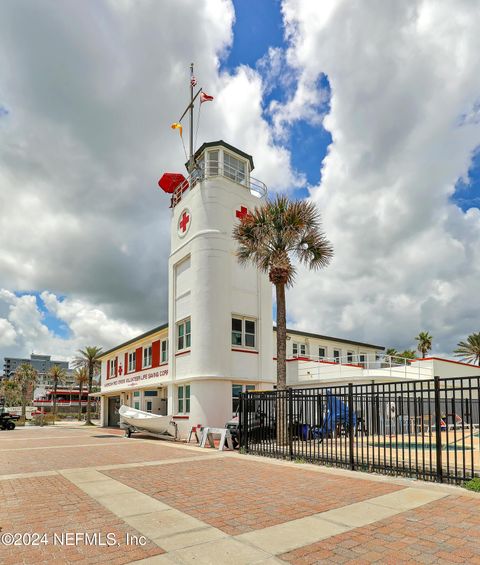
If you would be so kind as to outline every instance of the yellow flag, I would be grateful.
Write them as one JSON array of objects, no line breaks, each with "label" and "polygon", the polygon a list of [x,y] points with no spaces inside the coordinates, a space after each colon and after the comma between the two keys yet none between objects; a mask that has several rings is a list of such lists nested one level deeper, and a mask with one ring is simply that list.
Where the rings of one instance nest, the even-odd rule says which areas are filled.
[{"label": "yellow flag", "polygon": [[180,136],[182,137],[183,129],[182,125],[179,123],[173,123],[171,126],[172,129],[179,129]]}]

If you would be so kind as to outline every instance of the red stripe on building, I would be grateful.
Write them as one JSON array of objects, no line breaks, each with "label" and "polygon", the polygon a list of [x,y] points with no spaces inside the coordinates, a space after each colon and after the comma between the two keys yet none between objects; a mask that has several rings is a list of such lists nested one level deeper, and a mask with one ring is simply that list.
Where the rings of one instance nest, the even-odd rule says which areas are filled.
[{"label": "red stripe on building", "polygon": [[152,344],[152,368],[158,367],[160,364],[160,341],[158,340],[159,341],[154,341]]},{"label": "red stripe on building", "polygon": [[144,348],[140,347],[136,349],[136,362],[135,371],[137,371],[137,372],[142,370],[142,357],[143,349]]},{"label": "red stripe on building", "polygon": [[126,374],[128,371],[128,353],[129,352],[125,353],[124,362],[124,369],[123,373]]}]

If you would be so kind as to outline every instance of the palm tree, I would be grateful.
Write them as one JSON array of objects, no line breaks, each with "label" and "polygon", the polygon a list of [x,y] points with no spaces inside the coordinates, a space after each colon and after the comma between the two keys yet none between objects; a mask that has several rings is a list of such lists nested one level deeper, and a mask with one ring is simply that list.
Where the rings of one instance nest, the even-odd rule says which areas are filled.
[{"label": "palm tree", "polygon": [[415,338],[418,342],[417,346],[417,350],[421,353],[423,358],[425,358],[428,352],[431,350],[433,337],[426,331],[424,332],[420,332]]},{"label": "palm tree", "polygon": [[82,394],[84,385],[88,383],[88,369],[84,366],[75,370],[74,374],[76,382],[79,386],[79,405],[78,420],[81,421],[82,407]]},{"label": "palm tree", "polygon": [[101,368],[100,356],[102,355],[102,348],[95,346],[86,346],[83,350],[79,350],[79,355],[74,362],[74,366],[77,368],[85,367],[88,372],[88,391],[89,395],[87,398],[87,409],[85,425],[93,425],[91,421],[91,403],[90,394],[92,391],[92,385],[94,373]]},{"label": "palm tree", "polygon": [[55,424],[56,413],[57,403],[57,395],[56,395],[59,382],[64,382],[66,378],[66,373],[65,369],[55,364],[49,369],[48,375],[53,381],[53,424]]},{"label": "palm tree", "polygon": [[21,398],[19,386],[17,382],[13,380],[4,380],[0,386],[0,398],[2,398],[5,406],[9,407],[18,406],[21,402]]},{"label": "palm tree", "polygon": [[462,357],[462,360],[471,363],[475,363],[480,366],[480,332],[471,334],[467,337],[467,341],[461,341],[457,344],[457,348],[454,352],[455,356]]},{"label": "palm tree", "polygon": [[21,417],[25,422],[26,416],[26,408],[28,396],[33,393],[33,389],[38,378],[38,373],[30,363],[22,363],[17,369],[14,375],[14,379],[20,389],[22,408]]},{"label": "palm tree", "polygon": [[278,196],[273,200],[269,200],[250,214],[245,215],[235,227],[232,234],[238,244],[237,255],[238,261],[242,264],[252,263],[261,271],[269,275],[269,279],[276,289],[277,325],[277,389],[282,390],[286,389],[286,308],[285,289],[293,285],[296,269],[292,263],[292,257],[313,270],[327,266],[333,256],[333,248],[321,230],[319,212],[313,203],[305,201],[292,202],[286,196]]},{"label": "palm tree", "polygon": [[386,357],[394,357],[398,356],[398,351],[396,350],[397,349],[392,347],[386,349],[385,354]]}]

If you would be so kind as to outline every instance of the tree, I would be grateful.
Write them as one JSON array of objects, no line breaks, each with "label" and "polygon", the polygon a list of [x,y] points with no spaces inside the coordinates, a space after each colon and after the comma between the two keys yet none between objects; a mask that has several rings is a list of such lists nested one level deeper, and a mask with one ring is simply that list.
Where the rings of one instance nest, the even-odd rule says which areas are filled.
[{"label": "tree", "polygon": [[463,361],[470,363],[475,363],[480,366],[480,332],[471,334],[467,337],[467,341],[461,341],[457,344],[457,348],[454,352],[455,356],[461,357]]},{"label": "tree", "polygon": [[385,352],[385,356],[388,357],[394,357],[398,356],[399,353],[398,352],[395,348],[391,347],[393,348],[388,348]]},{"label": "tree", "polygon": [[402,358],[409,360],[411,360],[416,359],[416,355],[414,350],[404,350],[403,352],[399,352],[397,353],[397,357]]},{"label": "tree", "polygon": [[85,425],[93,425],[91,421],[91,401],[90,394],[92,391],[92,386],[94,373],[99,370],[101,366],[100,357],[102,354],[102,348],[95,346],[87,346],[82,350],[78,351],[79,355],[74,362],[74,367],[78,368],[85,367],[88,372],[88,391],[89,395],[87,398],[87,409]]},{"label": "tree", "polygon": [[82,409],[82,394],[84,385],[88,383],[88,370],[85,366],[81,366],[83,367],[77,368],[74,372],[75,379],[79,387],[79,405],[78,420],[81,421]]},{"label": "tree", "polygon": [[57,404],[57,390],[59,382],[64,382],[66,378],[66,373],[65,369],[55,364],[49,369],[48,375],[53,381],[53,424],[55,423]]},{"label": "tree", "polygon": [[321,230],[319,212],[313,203],[305,201],[290,201],[286,196],[278,196],[273,200],[269,200],[249,214],[243,216],[233,230],[233,236],[238,245],[237,257],[240,264],[253,264],[261,271],[268,274],[270,282],[275,286],[277,313],[277,389],[282,390],[286,388],[286,308],[285,289],[293,285],[297,268],[291,263],[293,259],[313,270],[327,266],[333,256],[333,248]]},{"label": "tree", "polygon": [[425,332],[421,332],[416,336],[417,346],[417,350],[421,353],[423,358],[426,357],[427,353],[431,350],[432,346],[432,342],[433,338],[426,330]]},{"label": "tree", "polygon": [[18,385],[20,391],[22,406],[21,416],[24,421],[26,417],[26,407],[29,396],[33,396],[33,390],[38,377],[38,373],[30,363],[22,363],[17,369],[14,375],[14,380]]},{"label": "tree", "polygon": [[15,380],[5,379],[2,383],[0,387],[0,398],[2,398],[5,406],[9,407],[18,406],[21,402],[21,396],[20,389],[18,384]]}]

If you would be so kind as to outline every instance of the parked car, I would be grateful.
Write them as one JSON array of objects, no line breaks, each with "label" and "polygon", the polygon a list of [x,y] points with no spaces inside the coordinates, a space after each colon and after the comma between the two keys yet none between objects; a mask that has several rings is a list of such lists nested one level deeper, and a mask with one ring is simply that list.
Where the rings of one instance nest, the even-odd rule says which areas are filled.
[{"label": "parked car", "polygon": [[6,412],[4,407],[0,407],[0,429],[5,430],[14,430],[16,426],[15,421],[19,420],[20,416],[16,415]]}]

